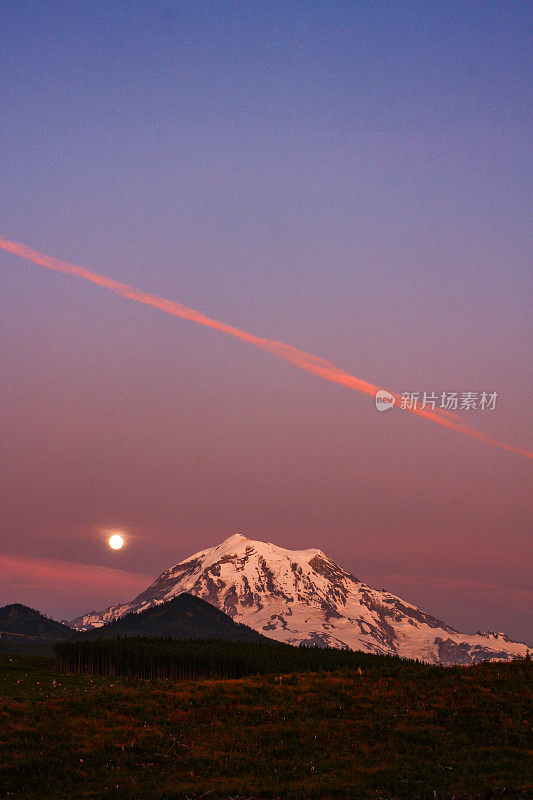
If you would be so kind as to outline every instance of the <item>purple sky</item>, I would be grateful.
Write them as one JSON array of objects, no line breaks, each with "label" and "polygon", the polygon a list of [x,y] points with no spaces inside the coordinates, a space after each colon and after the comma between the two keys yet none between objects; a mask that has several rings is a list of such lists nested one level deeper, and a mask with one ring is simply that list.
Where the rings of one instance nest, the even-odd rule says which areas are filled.
[{"label": "purple sky", "polygon": [[[497,391],[496,410],[460,412],[469,425],[511,444],[531,450],[530,268],[530,19],[526,4],[356,3],[168,3],[5,3],[0,9],[1,235],[191,307],[258,335],[279,339],[333,361],[358,377],[398,391]],[[377,413],[372,399],[321,381],[246,345],[0,252],[0,471],[0,603],[25,602],[61,618],[130,598],[169,565],[236,532],[291,548],[319,547],[363,580],[399,594],[462,630],[497,629],[533,644],[531,573],[531,461],[400,412]],[[127,548],[115,553],[106,546],[104,531],[115,526],[128,532]]]}]

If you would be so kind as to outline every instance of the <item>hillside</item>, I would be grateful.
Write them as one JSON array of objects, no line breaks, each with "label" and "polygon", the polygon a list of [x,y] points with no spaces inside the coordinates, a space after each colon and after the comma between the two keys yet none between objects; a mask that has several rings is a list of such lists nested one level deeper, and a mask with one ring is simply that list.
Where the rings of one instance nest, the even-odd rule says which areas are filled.
[{"label": "hillside", "polygon": [[135,636],[168,637],[183,639],[217,639],[252,642],[271,641],[251,628],[234,622],[227,614],[200,598],[185,593],[167,602],[147,609],[139,613],[130,613],[93,630],[81,634],[78,638],[113,638],[119,636]]},{"label": "hillside", "polygon": [[0,633],[10,634],[16,636],[36,637],[53,641],[70,639],[73,635],[73,631],[68,626],[46,617],[38,611],[21,604],[11,604],[0,608]]},{"label": "hillside", "polygon": [[362,670],[276,675],[230,680],[131,682],[112,676],[62,674],[53,670],[51,660],[0,657],[0,796],[28,800],[102,799],[177,800],[231,800],[429,800],[527,800],[533,781],[531,754],[532,662],[495,663],[448,669],[356,653]]}]

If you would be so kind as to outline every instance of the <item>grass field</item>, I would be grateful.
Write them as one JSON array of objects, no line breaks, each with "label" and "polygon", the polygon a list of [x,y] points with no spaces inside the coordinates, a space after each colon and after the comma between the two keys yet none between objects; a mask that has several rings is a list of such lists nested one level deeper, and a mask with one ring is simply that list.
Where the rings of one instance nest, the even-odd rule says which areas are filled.
[{"label": "grass field", "polygon": [[1,655],[0,660],[0,797],[5,798],[201,798],[383,798],[530,798],[532,786],[531,757],[533,753],[528,720],[531,710],[532,663],[486,664],[468,668],[403,668],[400,662],[396,674],[362,673],[314,673],[217,681],[128,684],[112,678],[55,673],[51,658]]}]

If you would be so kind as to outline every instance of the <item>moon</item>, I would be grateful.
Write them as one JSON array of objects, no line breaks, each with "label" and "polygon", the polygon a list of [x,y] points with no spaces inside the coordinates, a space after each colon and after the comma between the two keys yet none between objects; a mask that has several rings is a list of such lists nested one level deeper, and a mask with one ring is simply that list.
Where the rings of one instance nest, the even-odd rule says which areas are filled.
[{"label": "moon", "polygon": [[118,534],[113,534],[108,541],[109,546],[114,550],[120,550],[124,544],[124,540],[122,536]]}]

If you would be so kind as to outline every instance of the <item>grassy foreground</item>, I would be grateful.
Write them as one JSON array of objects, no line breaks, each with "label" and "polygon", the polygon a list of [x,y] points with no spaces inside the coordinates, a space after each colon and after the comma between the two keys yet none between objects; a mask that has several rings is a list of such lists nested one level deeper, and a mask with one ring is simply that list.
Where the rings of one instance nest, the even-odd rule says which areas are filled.
[{"label": "grassy foreground", "polygon": [[531,710],[532,663],[484,664],[467,668],[403,668],[400,662],[396,674],[362,673],[313,673],[219,681],[124,683],[116,678],[54,673],[51,659],[2,655],[0,659],[0,798],[210,798],[299,798],[520,798],[532,796],[531,758],[533,751],[528,720]]}]

